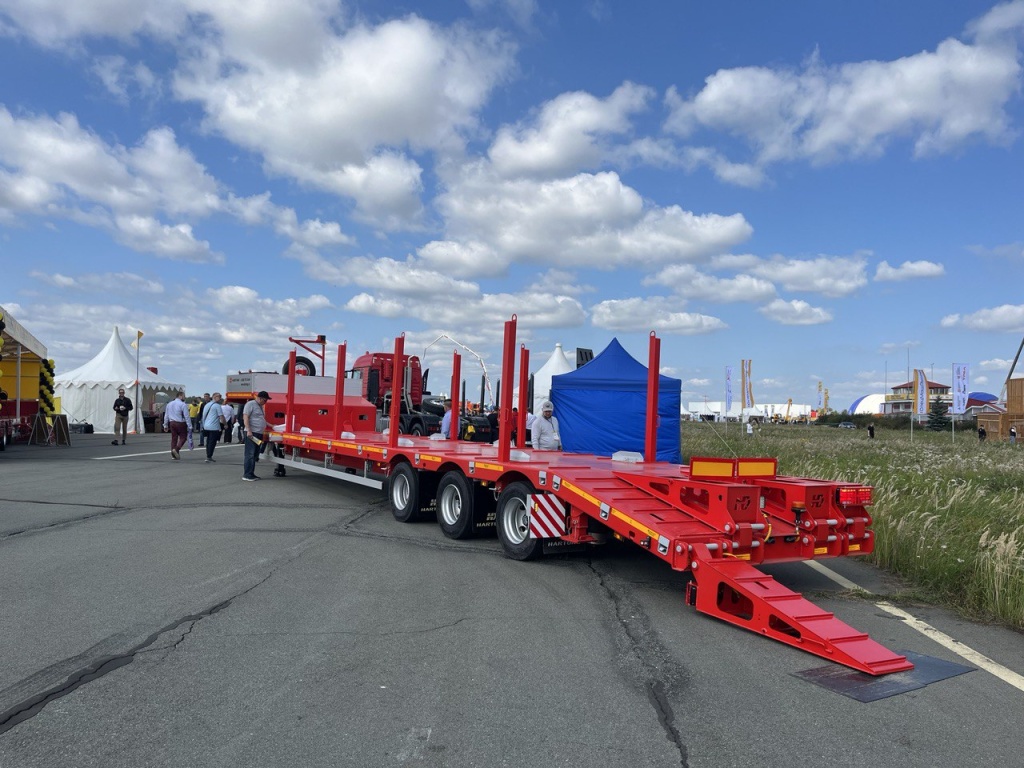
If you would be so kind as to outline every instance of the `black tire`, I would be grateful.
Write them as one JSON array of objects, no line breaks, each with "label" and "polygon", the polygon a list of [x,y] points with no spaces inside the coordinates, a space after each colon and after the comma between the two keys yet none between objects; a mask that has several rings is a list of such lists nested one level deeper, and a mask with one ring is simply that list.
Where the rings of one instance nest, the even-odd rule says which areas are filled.
[{"label": "black tire", "polygon": [[8,439],[7,431],[6,427],[0,427],[0,451],[5,451]]},{"label": "black tire", "polygon": [[415,436],[423,436],[425,432],[422,422],[417,421],[412,424],[410,431],[410,435]]},{"label": "black tire", "polygon": [[393,516],[397,521],[405,523],[420,520],[420,493],[419,472],[406,462],[402,462],[394,467],[388,479],[388,495]]},{"label": "black tire", "polygon": [[506,556],[512,559],[522,561],[535,559],[542,554],[542,540],[529,538],[529,509],[527,497],[535,491],[527,482],[514,482],[504,488],[497,500],[497,514],[496,523],[498,539]]},{"label": "black tire", "polygon": [[[316,376],[316,369],[314,363],[308,358],[304,356],[296,356],[296,375]],[[286,361],[282,367],[282,374],[289,374],[289,363]]]},{"label": "black tire", "polygon": [[472,483],[461,471],[451,470],[442,477],[437,487],[437,518],[444,536],[453,539],[466,539],[474,533],[474,505],[476,493]]}]

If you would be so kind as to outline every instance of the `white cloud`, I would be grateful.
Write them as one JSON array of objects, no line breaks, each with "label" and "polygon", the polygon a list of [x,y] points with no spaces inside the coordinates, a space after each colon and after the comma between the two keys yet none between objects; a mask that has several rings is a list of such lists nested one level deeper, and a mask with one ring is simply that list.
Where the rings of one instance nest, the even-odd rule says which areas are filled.
[{"label": "white cloud", "polygon": [[623,184],[616,173],[580,174],[573,177],[539,182],[530,180],[498,181],[479,165],[450,183],[448,191],[438,199],[438,207],[446,217],[449,239],[482,241],[508,262],[543,263],[565,268],[580,266],[608,269],[630,265],[657,265],[669,261],[699,261],[747,239],[753,230],[741,214],[726,216],[714,214],[696,215],[677,206],[650,209],[635,190]]},{"label": "white cloud", "polygon": [[975,331],[1018,332],[1024,329],[1024,305],[1013,305],[1005,304],[997,307],[983,309],[967,315],[953,314],[943,317],[940,323],[943,328],[961,327]]},{"label": "white cloud", "polygon": [[132,64],[122,56],[100,56],[95,58],[92,65],[92,71],[111,95],[120,103],[127,104],[133,94],[149,97],[159,95],[161,84],[156,74],[144,64],[140,62]]},{"label": "white cloud", "polygon": [[[668,131],[687,138],[704,128],[743,139],[750,148],[752,165],[759,168],[782,161],[805,160],[816,164],[881,154],[894,139],[906,138],[913,142],[915,156],[953,151],[971,138],[1004,144],[1013,134],[1006,106],[1018,91],[1021,70],[1017,47],[1006,43],[1005,34],[995,40],[988,32],[995,27],[1004,33],[1022,27],[1019,2],[1011,13],[992,13],[977,25],[978,39],[972,44],[948,38],[934,49],[891,61],[865,61],[827,67],[816,54],[799,69],[748,67],[720,70],[707,78],[703,89],[689,100],[672,87],[665,96],[670,115],[665,126]],[[743,175],[741,181],[752,182],[757,174]]]},{"label": "white cloud", "polygon": [[499,277],[507,271],[508,261],[501,257],[489,246],[483,243],[474,241],[458,241],[446,240],[429,242],[417,250],[416,255],[423,264],[429,268],[469,277]]},{"label": "white cloud", "polygon": [[464,133],[477,131],[477,112],[496,83],[504,77],[511,66],[511,48],[501,37],[458,27],[446,29],[414,16],[370,26],[360,24],[319,41],[318,46],[302,45],[316,57],[300,66],[271,59],[259,59],[209,43],[202,54],[179,72],[174,84],[179,97],[200,103],[206,112],[206,125],[232,141],[261,155],[269,170],[354,199],[363,218],[384,227],[419,226],[420,166],[404,149],[449,151],[461,148]]},{"label": "white cloud", "polygon": [[119,242],[137,251],[149,252],[157,256],[183,261],[202,263],[224,263],[223,254],[212,251],[209,242],[196,239],[190,224],[166,225],[152,217],[136,215],[115,216],[114,236]]},{"label": "white cloud", "polygon": [[648,100],[654,95],[653,89],[626,82],[603,101],[586,92],[570,92],[561,94],[541,107],[534,126],[506,126],[500,129],[489,151],[489,157],[496,172],[502,177],[532,176],[544,178],[566,174],[598,166],[609,149],[602,142],[603,137],[625,133],[631,129],[630,115],[646,108]]},{"label": "white cloud", "polygon": [[796,300],[786,301],[782,299],[776,299],[759,310],[764,316],[783,325],[815,325],[829,322],[833,319],[831,314],[823,308],[814,307],[802,300]]},{"label": "white cloud", "polygon": [[875,280],[880,282],[887,281],[899,281],[918,278],[939,277],[945,274],[944,265],[923,260],[918,261],[906,261],[897,267],[892,267],[885,261],[880,262],[876,269]]},{"label": "white cloud", "polygon": [[37,280],[47,285],[62,289],[69,289],[108,296],[113,288],[129,293],[160,294],[164,293],[164,287],[162,283],[128,272],[82,274],[77,276],[70,276],[59,273],[48,273],[34,271],[29,274]]},{"label": "white cloud", "polygon": [[754,274],[782,285],[786,290],[814,292],[830,297],[840,297],[848,295],[867,284],[865,259],[858,257],[841,257],[819,256],[818,258],[806,260],[777,257],[761,261],[748,270]]},{"label": "white cloud", "polygon": [[691,265],[682,264],[665,267],[657,274],[644,279],[643,285],[659,285],[671,289],[676,295],[686,298],[698,298],[712,302],[725,303],[742,301],[761,302],[773,298],[776,294],[775,288],[772,282],[764,279],[742,274],[729,278],[719,278],[701,272]]},{"label": "white cloud", "polygon": [[1009,369],[1012,364],[1011,360],[1007,359],[993,358],[995,359],[983,360],[979,363],[982,370],[997,371],[1004,371]]},{"label": "white cloud", "polygon": [[637,298],[603,301],[591,308],[592,324],[598,327],[617,332],[631,332],[654,331],[665,333],[683,335],[697,335],[724,329],[728,327],[721,319],[707,315],[674,311],[676,303],[669,299],[661,297]]}]

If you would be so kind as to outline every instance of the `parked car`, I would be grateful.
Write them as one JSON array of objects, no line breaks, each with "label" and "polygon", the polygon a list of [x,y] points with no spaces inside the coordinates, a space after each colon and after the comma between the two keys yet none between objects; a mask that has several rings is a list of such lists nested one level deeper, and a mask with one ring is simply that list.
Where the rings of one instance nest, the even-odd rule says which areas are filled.
[{"label": "parked car", "polygon": [[837,426],[842,429],[855,429],[858,427],[853,422],[845,421],[844,422],[840,422]]}]

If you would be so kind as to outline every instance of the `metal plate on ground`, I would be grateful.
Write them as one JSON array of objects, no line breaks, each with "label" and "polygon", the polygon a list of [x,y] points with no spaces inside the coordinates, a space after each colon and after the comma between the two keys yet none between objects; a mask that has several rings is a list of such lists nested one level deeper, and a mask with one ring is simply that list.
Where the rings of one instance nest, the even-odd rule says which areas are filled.
[{"label": "metal plate on ground", "polygon": [[915,665],[913,670],[881,676],[873,676],[835,665],[792,673],[796,677],[864,703],[875,701],[922,688],[932,683],[973,671],[977,668],[899,649],[898,654],[903,655]]}]

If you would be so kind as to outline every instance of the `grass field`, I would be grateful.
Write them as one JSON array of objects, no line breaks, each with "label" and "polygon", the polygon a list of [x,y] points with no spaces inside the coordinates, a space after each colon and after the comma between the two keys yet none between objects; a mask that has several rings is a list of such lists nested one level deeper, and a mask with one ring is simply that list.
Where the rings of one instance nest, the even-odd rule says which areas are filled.
[{"label": "grass field", "polygon": [[691,456],[771,456],[779,459],[779,473],[862,483],[875,486],[874,504],[871,508],[876,536],[875,563],[904,578],[914,589],[905,597],[947,605],[973,618],[998,622],[1024,630],[1024,458],[1024,443],[1015,446],[990,440],[982,445],[973,431],[937,433],[915,428],[914,433],[877,428],[875,440],[869,440],[866,429],[844,430],[820,426],[770,425],[755,427],[755,435],[748,438],[743,425],[692,422],[681,426],[684,462]]}]

